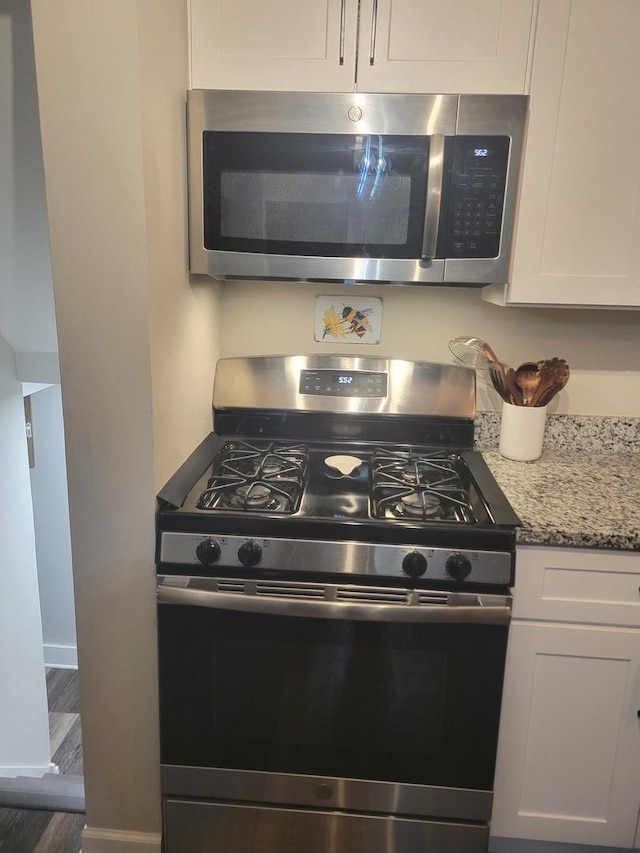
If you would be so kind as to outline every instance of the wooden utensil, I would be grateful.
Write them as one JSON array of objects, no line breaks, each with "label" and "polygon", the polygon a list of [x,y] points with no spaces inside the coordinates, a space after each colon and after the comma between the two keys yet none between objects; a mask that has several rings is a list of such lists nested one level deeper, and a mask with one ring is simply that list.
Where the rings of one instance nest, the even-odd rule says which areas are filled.
[{"label": "wooden utensil", "polygon": [[509,367],[506,370],[506,385],[511,397],[510,401],[512,404],[520,406],[525,404],[523,396],[523,391],[517,381],[516,372],[513,368]]},{"label": "wooden utensil", "polygon": [[569,369],[567,368],[566,374],[561,379],[556,382],[544,393],[540,397],[538,404],[538,406],[546,406],[565,386],[569,378]]},{"label": "wooden utensil", "polygon": [[[542,362],[539,368],[540,380],[538,387],[532,395],[527,405],[534,406],[546,405],[559,390],[565,386],[569,378],[570,372],[568,364],[565,360],[555,357]],[[547,403],[540,402],[546,399]]]},{"label": "wooden utensil", "polygon": [[521,390],[523,405],[528,405],[530,400],[540,384],[541,375],[537,363],[530,362],[521,364],[515,371],[515,381]]},{"label": "wooden utensil", "polygon": [[483,342],[481,348],[482,354],[486,357],[488,364],[488,369],[491,380],[494,387],[504,402],[514,403],[514,389],[515,383],[511,376],[513,369],[502,364],[498,359],[494,351],[488,343]]},{"label": "wooden utensil", "polygon": [[491,379],[493,386],[503,400],[507,402],[511,402],[511,395],[507,386],[506,373],[504,366],[499,361],[495,360],[489,362],[488,367],[489,375]]},{"label": "wooden utensil", "polygon": [[490,363],[497,363],[498,361],[497,357],[495,353],[488,343],[483,342],[481,347],[481,351]]}]

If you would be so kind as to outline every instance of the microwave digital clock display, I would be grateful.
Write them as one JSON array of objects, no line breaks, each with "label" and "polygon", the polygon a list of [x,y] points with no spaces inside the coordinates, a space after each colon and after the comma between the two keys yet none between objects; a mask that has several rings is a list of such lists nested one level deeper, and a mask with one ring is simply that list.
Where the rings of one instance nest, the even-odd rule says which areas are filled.
[{"label": "microwave digital clock display", "polygon": [[323,396],[344,397],[387,397],[387,377],[385,373],[359,371],[347,371],[337,372],[329,370],[303,370],[300,375],[300,383],[299,390],[300,394]]}]

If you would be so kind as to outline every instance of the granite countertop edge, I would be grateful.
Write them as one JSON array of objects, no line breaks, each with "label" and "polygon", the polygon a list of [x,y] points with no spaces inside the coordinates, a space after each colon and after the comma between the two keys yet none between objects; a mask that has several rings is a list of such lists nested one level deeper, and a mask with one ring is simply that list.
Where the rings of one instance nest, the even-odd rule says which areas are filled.
[{"label": "granite countertop edge", "polygon": [[556,529],[547,529],[523,524],[516,533],[516,543],[522,545],[528,545],[554,547],[564,547],[617,550],[640,552],[640,535],[631,534],[627,535],[608,534],[604,531],[599,534],[586,535],[580,532],[569,532]]},{"label": "granite countertop edge", "polygon": [[515,536],[518,544],[632,551],[640,551],[640,452],[593,452],[546,449],[536,462],[517,462],[506,459],[494,448],[477,448],[482,454],[488,466],[522,523]]}]

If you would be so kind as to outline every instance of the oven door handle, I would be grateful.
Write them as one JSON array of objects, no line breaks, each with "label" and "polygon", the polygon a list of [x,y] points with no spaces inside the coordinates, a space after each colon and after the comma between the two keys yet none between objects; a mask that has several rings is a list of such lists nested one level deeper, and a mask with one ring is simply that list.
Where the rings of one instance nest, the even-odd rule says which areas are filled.
[{"label": "oven door handle", "polygon": [[[308,599],[298,596],[290,596],[223,592],[194,587],[192,578],[186,585],[184,578],[162,579],[157,588],[157,599],[160,604],[191,606],[231,611],[282,616],[381,622],[479,624],[508,625],[511,617],[511,610],[508,604],[484,604],[482,595],[464,594],[451,594],[446,604],[417,604],[419,593],[410,593],[410,602],[403,604]],[[411,595],[415,595],[415,604],[411,600]]]}]

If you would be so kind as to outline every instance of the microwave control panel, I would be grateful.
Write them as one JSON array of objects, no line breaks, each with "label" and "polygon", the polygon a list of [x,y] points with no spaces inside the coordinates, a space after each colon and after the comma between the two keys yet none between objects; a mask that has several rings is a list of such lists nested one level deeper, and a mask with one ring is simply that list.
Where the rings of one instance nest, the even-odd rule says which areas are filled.
[{"label": "microwave control panel", "polygon": [[450,258],[493,258],[499,256],[502,219],[509,157],[510,139],[505,136],[457,136],[454,140],[454,146],[451,170],[451,190],[449,195],[446,215],[447,227],[443,256]]}]

